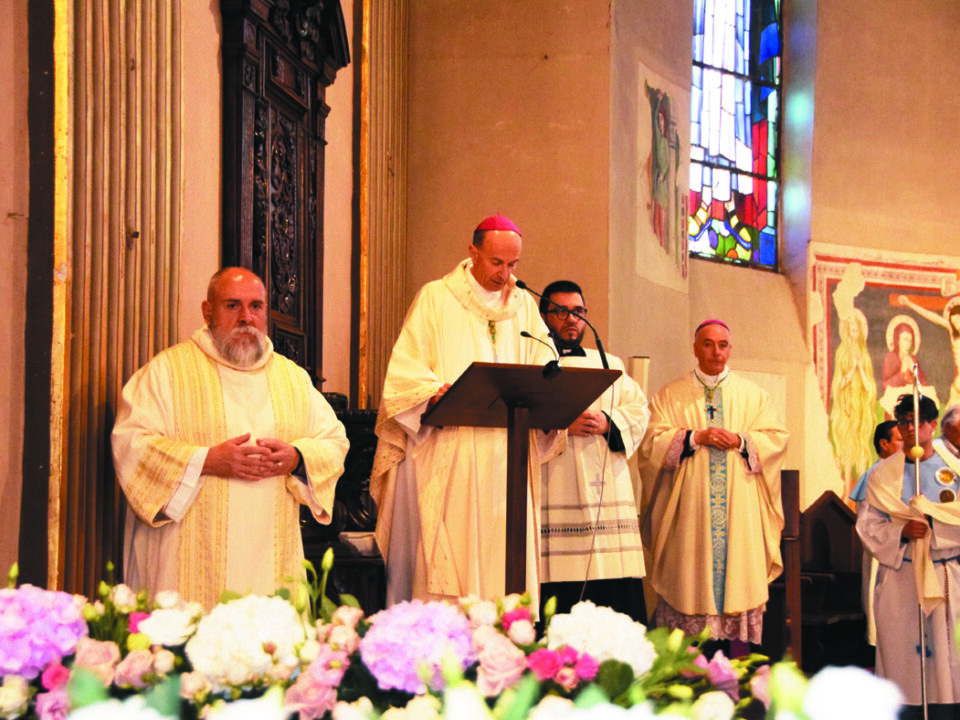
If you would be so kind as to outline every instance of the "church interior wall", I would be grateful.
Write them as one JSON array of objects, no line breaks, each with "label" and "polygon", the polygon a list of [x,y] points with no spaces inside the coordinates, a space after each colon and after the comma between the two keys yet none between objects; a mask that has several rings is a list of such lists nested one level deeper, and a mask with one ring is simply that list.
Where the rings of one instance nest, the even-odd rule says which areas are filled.
[{"label": "church interior wall", "polygon": [[[690,8],[669,1],[553,4],[483,1],[472,3],[410,3],[408,226],[411,246],[406,268],[410,297],[424,283],[445,273],[466,254],[472,228],[483,216],[500,211],[518,221],[527,242],[520,275],[536,288],[563,274],[581,282],[589,296],[591,315],[612,353],[651,356],[649,390],[692,368],[691,330],[705,315],[723,315],[734,327],[733,367],[783,381],[783,401],[792,438],[786,466],[800,468],[806,505],[833,483],[824,408],[813,380],[806,326],[788,281],[806,288],[807,280],[692,261],[686,286],[678,290],[644,277],[623,260],[637,226],[636,188],[629,175],[639,162],[630,136],[637,115],[634,64],[640,59],[674,84],[689,83]],[[952,0],[929,0],[904,13],[902,3],[824,0],[817,2],[816,122],[813,144],[810,240],[860,247],[957,256],[947,223],[960,168],[954,126],[960,98],[944,80],[947,69],[957,65],[960,7]],[[7,101],[0,113],[0,144],[6,160],[0,178],[0,247],[7,257],[0,284],[7,311],[0,320],[0,337],[7,343],[0,375],[0,421],[4,426],[0,448],[0,568],[16,555],[22,434],[26,241],[27,112],[26,2],[0,4],[0,62],[13,69],[0,80]],[[219,264],[220,195],[219,20],[214,4],[184,4],[185,132],[180,334],[184,338],[201,322],[198,311],[208,277]],[[325,227],[324,349],[326,389],[346,393],[351,359],[348,352],[353,192],[354,82],[350,65],[328,91]],[[355,2],[341,2],[352,39]],[[360,62],[360,51],[351,40],[352,63]]]},{"label": "church interior wall", "polygon": [[522,231],[525,243],[518,276],[537,289],[562,276],[579,282],[587,295],[591,319],[603,334],[607,327],[607,282],[609,99],[609,31],[607,4],[583,0],[565,3],[481,1],[469,3],[411,2],[410,9],[408,223],[407,303],[423,284],[447,273],[466,255],[473,228],[482,218],[499,212],[512,218]]}]

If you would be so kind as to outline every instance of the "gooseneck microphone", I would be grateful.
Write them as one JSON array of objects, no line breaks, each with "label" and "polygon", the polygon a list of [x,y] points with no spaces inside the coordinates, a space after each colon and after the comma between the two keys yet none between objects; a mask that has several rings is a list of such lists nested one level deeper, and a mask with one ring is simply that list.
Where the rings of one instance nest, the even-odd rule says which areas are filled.
[{"label": "gooseneck microphone", "polygon": [[[584,315],[573,311],[568,308],[561,306],[548,298],[544,298],[552,305],[583,321],[589,327],[593,333],[602,364],[604,369],[609,369],[609,364],[598,333],[596,329]],[[524,281],[518,279],[514,282],[518,288],[526,290],[539,298],[543,298],[543,295],[529,287]]]},{"label": "gooseneck microphone", "polygon": [[542,374],[545,379],[549,380],[554,378],[561,372],[561,368],[559,364],[559,354],[553,345],[544,340],[533,335],[525,330],[521,330],[520,335],[525,338],[531,339],[548,347],[555,356],[555,359],[546,363],[542,370]]}]

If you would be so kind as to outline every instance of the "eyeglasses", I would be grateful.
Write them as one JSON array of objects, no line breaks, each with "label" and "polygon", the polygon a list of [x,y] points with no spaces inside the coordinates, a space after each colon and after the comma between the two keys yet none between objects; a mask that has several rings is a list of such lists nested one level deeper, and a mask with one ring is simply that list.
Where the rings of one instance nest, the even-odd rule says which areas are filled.
[{"label": "eyeglasses", "polygon": [[555,315],[559,321],[566,320],[571,314],[575,316],[586,316],[587,312],[587,308],[583,307],[575,307],[571,309],[560,307],[553,307],[545,312],[548,314]]}]

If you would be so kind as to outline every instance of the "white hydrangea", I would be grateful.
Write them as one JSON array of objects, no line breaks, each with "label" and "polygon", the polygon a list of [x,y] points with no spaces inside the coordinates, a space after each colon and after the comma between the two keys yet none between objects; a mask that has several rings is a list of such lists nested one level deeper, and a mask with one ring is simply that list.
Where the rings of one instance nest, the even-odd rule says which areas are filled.
[{"label": "white hydrangea", "polygon": [[217,606],[198,623],[196,632],[186,644],[186,653],[194,669],[208,676],[216,692],[229,687],[240,687],[254,684],[264,679],[271,667],[278,662],[292,666],[298,665],[298,650],[307,637],[303,622],[294,607],[283,598],[249,595]]},{"label": "white hydrangea", "polygon": [[636,677],[640,677],[651,668],[656,657],[655,647],[646,637],[646,628],[626,615],[605,607],[599,607],[586,600],[574,606],[569,614],[555,615],[549,625],[546,636],[549,648],[555,649],[567,644],[578,651],[589,654],[601,663],[609,659],[615,659],[630,665]]},{"label": "white hydrangea", "polygon": [[894,683],[877,677],[868,671],[858,667],[827,667],[817,673],[810,681],[803,702],[803,711],[812,720],[844,720],[859,717],[875,720],[897,720],[903,697],[901,691]]}]

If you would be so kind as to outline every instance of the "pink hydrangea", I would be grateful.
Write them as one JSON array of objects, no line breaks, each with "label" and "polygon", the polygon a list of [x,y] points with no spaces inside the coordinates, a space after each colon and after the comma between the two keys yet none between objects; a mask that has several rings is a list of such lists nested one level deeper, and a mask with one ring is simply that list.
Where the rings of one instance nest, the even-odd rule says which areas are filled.
[{"label": "pink hydrangea", "polygon": [[26,584],[16,588],[0,588],[0,676],[15,674],[30,680],[35,678],[50,664],[74,652],[78,640],[88,634],[88,628],[73,595],[58,591],[51,591]]},{"label": "pink hydrangea", "polygon": [[360,652],[364,664],[376,679],[381,689],[397,689],[420,695],[427,689],[418,672],[422,666],[428,667],[431,687],[436,690],[444,688],[440,662],[448,655],[455,656],[465,670],[476,662],[471,639],[471,630],[468,618],[455,607],[445,603],[414,600],[397,604],[377,614],[360,644]]}]

